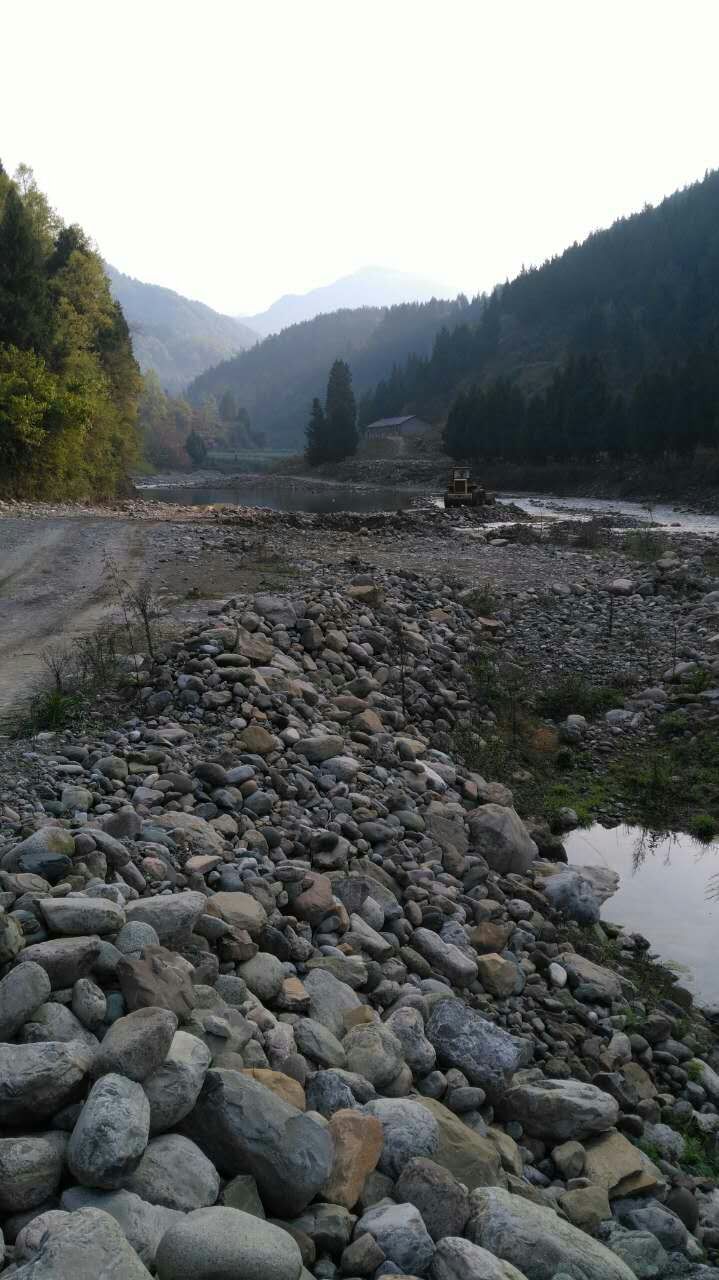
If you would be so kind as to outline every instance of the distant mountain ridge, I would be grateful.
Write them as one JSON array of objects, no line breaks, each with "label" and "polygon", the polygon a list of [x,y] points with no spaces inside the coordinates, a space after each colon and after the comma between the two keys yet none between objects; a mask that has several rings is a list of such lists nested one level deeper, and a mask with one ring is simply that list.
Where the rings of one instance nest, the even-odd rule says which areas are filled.
[{"label": "distant mountain ridge", "polygon": [[151,368],[156,371],[163,387],[172,394],[180,393],[192,380],[211,366],[252,346],[258,341],[258,334],[240,320],[218,313],[204,303],[189,299],[168,288],[143,282],[122,273],[106,262],[105,269],[110,281],[112,294],[121,305],[131,333],[135,356],[143,372]]},{"label": "distant mountain ridge", "polygon": [[350,362],[355,393],[359,395],[390,374],[394,366],[410,358],[417,360],[430,355],[437,332],[461,323],[467,308],[466,298],[453,300],[436,299],[393,306],[345,308],[290,326],[236,356],[202,373],[187,390],[190,401],[199,406],[209,394],[219,402],[226,391],[231,391],[237,403],[247,408],[253,427],[264,432],[271,447],[301,447],[312,399],[325,393],[329,369],[336,358]]},{"label": "distant mountain ridge", "polygon": [[432,298],[446,297],[451,291],[437,282],[414,274],[376,266],[369,266],[302,294],[286,294],[279,298],[265,311],[252,316],[241,317],[241,320],[262,336],[278,333],[289,326],[313,319],[319,315],[346,309],[356,309],[362,307],[387,307],[405,303],[428,301]]}]

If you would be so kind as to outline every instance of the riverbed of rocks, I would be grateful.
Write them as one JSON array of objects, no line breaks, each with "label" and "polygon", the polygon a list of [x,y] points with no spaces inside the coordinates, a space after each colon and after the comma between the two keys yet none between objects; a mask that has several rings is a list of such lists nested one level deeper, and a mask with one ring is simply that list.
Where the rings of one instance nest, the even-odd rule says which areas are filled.
[{"label": "riverbed of rocks", "polygon": [[452,753],[453,730],[471,709],[466,666],[475,646],[511,633],[517,618],[477,615],[463,583],[346,566],[309,579],[297,592],[226,598],[184,635],[125,661],[128,702],[118,702],[111,729],[43,735],[5,751],[0,828],[0,1216],[5,1240],[3,1280],[98,1276],[111,1280],[354,1280],[405,1276],[441,1280],[719,1280],[719,1193],[710,1171],[688,1173],[690,1138],[713,1160],[719,1132],[719,1053],[712,1024],[678,982],[659,1000],[637,985],[637,960],[646,959],[647,940],[598,923],[599,904],[614,888],[611,878],[553,861],[557,842],[540,823],[523,821],[506,786],[464,767]]}]

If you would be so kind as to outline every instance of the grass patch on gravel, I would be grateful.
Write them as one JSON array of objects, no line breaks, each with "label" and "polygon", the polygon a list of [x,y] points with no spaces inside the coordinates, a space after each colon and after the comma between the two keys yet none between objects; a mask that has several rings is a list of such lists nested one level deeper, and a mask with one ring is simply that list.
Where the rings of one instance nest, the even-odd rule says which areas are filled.
[{"label": "grass patch on gravel", "polygon": [[561,720],[572,714],[580,714],[589,720],[606,711],[623,705],[624,697],[620,690],[609,686],[594,685],[578,673],[568,672],[542,690],[535,699],[535,708],[539,715],[555,720]]}]

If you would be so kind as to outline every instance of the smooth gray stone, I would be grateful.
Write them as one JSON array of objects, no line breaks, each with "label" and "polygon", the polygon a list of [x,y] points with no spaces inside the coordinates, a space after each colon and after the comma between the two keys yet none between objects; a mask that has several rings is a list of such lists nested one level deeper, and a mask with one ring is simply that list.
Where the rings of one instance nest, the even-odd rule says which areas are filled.
[{"label": "smooth gray stone", "polygon": [[160,1205],[186,1212],[213,1205],[219,1194],[220,1180],[216,1169],[195,1143],[179,1134],[164,1134],[150,1141],[137,1167],[124,1185],[151,1204]]},{"label": "smooth gray stone", "polygon": [[90,1207],[70,1214],[45,1234],[36,1257],[19,1267],[13,1274],[13,1280],[116,1280],[151,1280],[150,1273],[130,1245],[118,1223],[107,1213]]},{"label": "smooth gray stone", "polygon": [[196,1210],[167,1232],[157,1252],[157,1280],[240,1280],[301,1280],[302,1259],[298,1245],[290,1234],[254,1216],[226,1206]]},{"label": "smooth gray stone", "polygon": [[257,1081],[234,1070],[213,1069],[208,1072],[196,1106],[184,1122],[183,1131],[197,1143],[221,1173],[231,1177],[239,1171],[250,1173],[256,1179],[265,1207],[279,1216],[295,1216],[303,1211],[328,1179],[334,1161],[334,1145],[328,1130],[308,1115],[287,1103]]},{"label": "smooth gray stone", "polygon": [[0,1044],[0,1125],[11,1125],[29,1122],[34,1123],[40,1118],[53,1115],[76,1097],[92,1062],[93,1050],[78,1041],[68,1043],[46,1042],[22,1045]]},{"label": "smooth gray stone", "polygon": [[10,1040],[38,1007],[48,999],[51,991],[51,985],[46,971],[37,963],[30,962],[17,964],[0,982],[0,1041]]},{"label": "smooth gray stone", "polygon": [[128,1190],[101,1191],[82,1187],[71,1187],[61,1195],[61,1207],[73,1213],[82,1208],[92,1208],[101,1210],[113,1217],[122,1230],[129,1243],[147,1267],[154,1269],[156,1252],[160,1242],[167,1231],[185,1215],[177,1211],[163,1206],[149,1203]]},{"label": "smooth gray stone", "polygon": [[67,1158],[68,1166],[81,1185],[103,1189],[118,1189],[137,1166],[148,1143],[150,1122],[150,1104],[140,1084],[117,1074],[105,1075],[93,1085],[71,1136]]},{"label": "smooth gray stone", "polygon": [[66,1133],[53,1131],[46,1133],[0,1139],[0,1213],[13,1214],[34,1208],[56,1194],[61,1179],[68,1140]]},{"label": "smooth gray stone", "polygon": [[188,1115],[196,1103],[211,1061],[211,1054],[205,1043],[196,1036],[184,1031],[176,1031],[165,1059],[156,1071],[142,1082],[150,1104],[151,1134],[157,1134],[175,1127]]}]

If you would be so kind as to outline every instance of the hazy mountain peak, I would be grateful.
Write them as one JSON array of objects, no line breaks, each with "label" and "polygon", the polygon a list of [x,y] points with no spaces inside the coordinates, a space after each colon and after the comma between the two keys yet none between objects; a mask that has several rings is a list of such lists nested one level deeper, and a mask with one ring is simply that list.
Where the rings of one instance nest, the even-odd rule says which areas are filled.
[{"label": "hazy mountain peak", "polygon": [[433,297],[448,297],[454,292],[439,283],[415,274],[377,265],[370,265],[361,268],[326,285],[320,286],[302,294],[286,294],[279,298],[264,312],[251,316],[242,317],[242,321],[264,336],[278,332],[291,325],[312,319],[318,315],[346,308],[353,309],[364,306],[385,307],[407,302],[425,301]]}]

